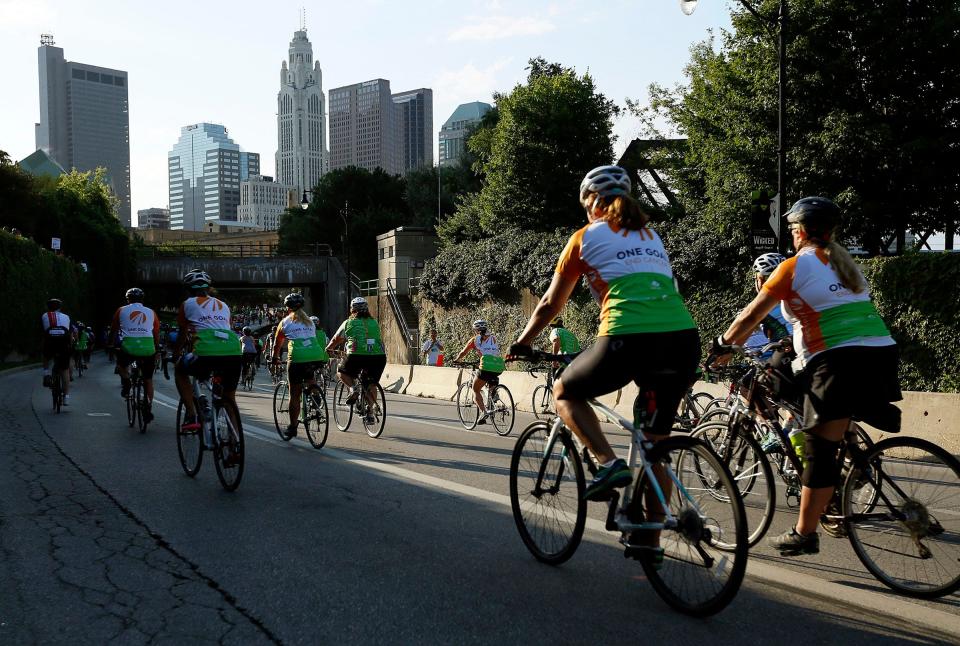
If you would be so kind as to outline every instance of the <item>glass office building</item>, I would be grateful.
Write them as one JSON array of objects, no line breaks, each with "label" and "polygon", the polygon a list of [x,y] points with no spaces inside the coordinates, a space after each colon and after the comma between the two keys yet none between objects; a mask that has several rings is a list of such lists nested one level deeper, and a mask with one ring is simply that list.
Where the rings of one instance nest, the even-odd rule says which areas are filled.
[{"label": "glass office building", "polygon": [[483,116],[492,109],[490,105],[482,102],[472,102],[459,105],[454,112],[441,127],[439,134],[439,165],[446,165],[458,164],[465,150],[465,138],[470,129],[480,122]]},{"label": "glass office building", "polygon": [[241,152],[239,147],[228,135],[227,129],[223,125],[208,123],[198,123],[181,128],[181,136],[168,155],[170,229],[201,231],[206,230],[208,222],[221,220],[238,221],[237,209],[240,199],[240,182],[250,176],[259,174],[259,154]]},{"label": "glass office building", "polygon": [[404,174],[411,170],[433,166],[432,132],[433,126],[433,104],[432,89],[421,88],[412,91],[393,94],[392,99],[397,111],[395,120],[398,138],[399,170]]}]

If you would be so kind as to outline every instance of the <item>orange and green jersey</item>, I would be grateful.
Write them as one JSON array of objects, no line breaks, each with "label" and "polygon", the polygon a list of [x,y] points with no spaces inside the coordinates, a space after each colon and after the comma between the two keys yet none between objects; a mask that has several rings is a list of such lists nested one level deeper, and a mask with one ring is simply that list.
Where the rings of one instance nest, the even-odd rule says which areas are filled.
[{"label": "orange and green jersey", "polygon": [[697,328],[677,290],[668,256],[657,233],[649,228],[636,230],[616,229],[605,221],[598,221],[590,224],[576,232],[569,240],[558,261],[556,273],[568,278],[587,277],[591,291],[601,308],[598,336],[677,331]]},{"label": "orange and green jersey", "polygon": [[117,309],[112,321],[111,330],[113,334],[119,334],[121,348],[128,354],[134,356],[152,356],[156,351],[156,343],[159,337],[159,320],[154,311],[140,303],[131,303]]},{"label": "orange and green jersey", "polygon": [[193,332],[195,338],[193,350],[198,356],[238,356],[242,354],[242,345],[238,336],[232,329],[230,308],[222,301],[211,296],[190,297],[181,304],[177,317],[178,325]]},{"label": "orange and green jersey", "polygon": [[829,349],[847,346],[889,346],[895,343],[870,298],[869,287],[857,294],[843,285],[831,266],[823,250],[806,246],[795,256],[781,263],[763,286],[763,290],[781,300],[783,314],[794,330],[794,347],[804,364],[817,354]]}]

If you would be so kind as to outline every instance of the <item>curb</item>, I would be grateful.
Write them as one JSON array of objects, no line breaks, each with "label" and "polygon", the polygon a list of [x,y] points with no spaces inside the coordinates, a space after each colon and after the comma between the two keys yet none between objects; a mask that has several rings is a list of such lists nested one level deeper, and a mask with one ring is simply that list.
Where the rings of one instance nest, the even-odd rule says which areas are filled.
[{"label": "curb", "polygon": [[41,367],[41,362],[37,362],[21,366],[0,370],[0,377],[5,376],[36,369]]}]

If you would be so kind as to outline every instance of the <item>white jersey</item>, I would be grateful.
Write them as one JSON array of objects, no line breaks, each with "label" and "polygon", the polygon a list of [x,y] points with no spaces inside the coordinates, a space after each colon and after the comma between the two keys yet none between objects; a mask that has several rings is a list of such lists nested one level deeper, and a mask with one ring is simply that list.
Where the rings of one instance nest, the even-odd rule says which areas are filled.
[{"label": "white jersey", "polygon": [[116,313],[120,339],[130,338],[153,337],[155,328],[158,328],[158,322],[155,312],[150,308],[138,303],[132,303],[119,308]]},{"label": "white jersey", "polygon": [[56,310],[56,312],[47,312],[42,318],[42,323],[44,332],[51,336],[63,336],[69,334],[71,327],[71,319],[65,314]]}]

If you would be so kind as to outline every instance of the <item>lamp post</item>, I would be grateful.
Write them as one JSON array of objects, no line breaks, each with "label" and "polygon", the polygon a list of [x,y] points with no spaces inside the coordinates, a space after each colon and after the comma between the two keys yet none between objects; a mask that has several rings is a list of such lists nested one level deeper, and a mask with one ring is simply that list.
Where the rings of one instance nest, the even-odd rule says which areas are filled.
[{"label": "lamp post", "polygon": [[[786,131],[786,92],[787,86],[786,63],[786,31],[788,19],[788,0],[780,0],[777,16],[763,16],[746,0],[738,0],[739,4],[764,24],[771,34],[776,29],[778,41],[778,138],[777,161],[778,165],[777,188],[777,227],[778,249],[780,253],[784,253],[787,247],[786,236],[782,234],[782,216],[785,211],[787,186],[786,157],[787,136]],[[686,15],[690,15],[694,12],[699,0],[680,0],[681,11]]]},{"label": "lamp post", "polygon": [[[347,289],[348,299],[352,297],[352,275],[350,269],[349,225],[349,202],[345,201],[343,209],[338,212],[344,224],[345,229],[344,240],[344,246],[346,266]],[[310,202],[308,198],[308,194],[312,195],[312,191],[304,190],[300,206],[304,210],[308,209]]]}]

